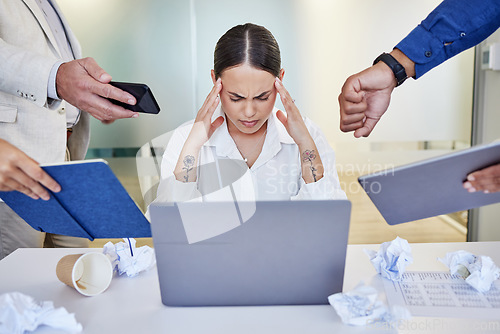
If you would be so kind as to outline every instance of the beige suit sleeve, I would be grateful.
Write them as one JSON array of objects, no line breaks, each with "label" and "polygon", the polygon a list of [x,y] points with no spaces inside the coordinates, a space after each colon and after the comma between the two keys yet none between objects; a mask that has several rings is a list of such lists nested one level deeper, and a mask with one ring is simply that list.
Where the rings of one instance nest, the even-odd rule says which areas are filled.
[{"label": "beige suit sleeve", "polygon": [[0,73],[2,73],[2,78],[0,81],[0,91],[26,99],[41,107],[47,105],[47,90],[48,80],[52,67],[58,60],[54,57],[44,56],[9,44],[0,38]]}]

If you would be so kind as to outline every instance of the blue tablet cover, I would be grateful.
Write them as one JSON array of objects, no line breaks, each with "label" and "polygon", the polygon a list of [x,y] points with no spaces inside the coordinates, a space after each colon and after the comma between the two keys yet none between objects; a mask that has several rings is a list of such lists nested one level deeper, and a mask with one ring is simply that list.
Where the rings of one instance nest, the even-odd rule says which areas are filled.
[{"label": "blue tablet cover", "polygon": [[500,192],[486,194],[482,192],[470,193],[463,188],[463,183],[469,173],[500,163],[500,142],[495,142],[490,144],[477,146],[442,156],[426,160],[360,177],[359,182],[388,224],[392,225],[459,211],[467,210],[481,206],[500,202]]},{"label": "blue tablet cover", "polygon": [[87,238],[91,240],[95,238],[102,238],[151,237],[150,224],[104,160],[88,160],[86,161],[63,163],[59,165],[41,166],[45,171],[61,185],[62,189],[59,193],[51,193],[50,201],[34,200],[17,191],[7,192],[0,192],[0,198],[33,228],[40,231],[64,235]]}]

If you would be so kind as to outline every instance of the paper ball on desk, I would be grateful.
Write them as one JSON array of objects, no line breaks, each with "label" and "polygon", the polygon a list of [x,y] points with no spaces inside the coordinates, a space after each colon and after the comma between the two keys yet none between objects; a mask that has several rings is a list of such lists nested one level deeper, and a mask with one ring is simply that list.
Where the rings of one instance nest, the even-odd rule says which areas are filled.
[{"label": "paper ball on desk", "polygon": [[413,258],[411,254],[411,249],[407,240],[397,237],[392,241],[382,243],[380,248],[377,252],[372,250],[364,250],[369,257],[376,271],[383,277],[395,281],[399,281],[404,273],[407,265],[413,263]]},{"label": "paper ball on desk", "polygon": [[340,293],[334,294],[328,297],[329,303],[333,306],[343,323],[350,325],[361,326],[369,324],[382,317],[382,316],[387,310],[383,303],[377,299],[377,290],[372,287],[362,285],[364,286],[359,286],[353,290],[346,293]]},{"label": "paper ball on desk", "polygon": [[112,263],[113,268],[121,275],[125,272],[128,277],[133,277],[140,273],[153,267],[156,263],[154,251],[151,247],[146,246],[135,248],[136,240],[132,238],[124,238],[124,242],[120,242],[116,244],[109,242],[103,246],[103,253],[108,256],[108,257]]},{"label": "paper ball on desk", "polygon": [[37,301],[30,296],[17,292],[13,292],[0,295],[0,333],[22,333],[35,331],[39,326],[46,326],[58,329],[65,333],[80,333],[82,330],[82,325],[76,321],[74,314],[70,313],[63,307],[55,308],[52,301]]},{"label": "paper ball on desk", "polygon": [[344,324],[356,326],[366,326],[377,322],[396,323],[400,320],[412,318],[410,312],[405,308],[400,306],[396,306],[389,310],[384,303],[378,299],[378,293],[376,289],[370,286],[359,284],[354,290],[344,293],[340,293],[334,294],[328,297],[329,302],[334,308]]},{"label": "paper ball on desk", "polygon": [[460,250],[461,251],[451,252],[446,254],[445,258],[439,258],[439,261],[448,266],[452,275],[460,275],[467,283],[478,291],[482,293],[488,292],[491,288],[494,281],[500,278],[500,268],[496,266],[492,259],[487,256],[477,256],[466,251]]}]

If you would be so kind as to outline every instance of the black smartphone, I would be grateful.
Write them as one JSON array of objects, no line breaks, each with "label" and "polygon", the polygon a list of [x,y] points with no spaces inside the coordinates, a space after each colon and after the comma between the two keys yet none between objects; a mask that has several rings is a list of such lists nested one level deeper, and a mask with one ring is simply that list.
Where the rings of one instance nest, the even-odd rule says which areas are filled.
[{"label": "black smartphone", "polygon": [[135,105],[131,105],[112,99],[108,99],[113,103],[117,105],[121,106],[126,109],[138,112],[154,114],[158,114],[160,110],[159,106],[154,97],[149,87],[145,84],[135,83],[117,82],[111,81],[110,84],[116,87],[129,93],[135,97],[137,102]]}]

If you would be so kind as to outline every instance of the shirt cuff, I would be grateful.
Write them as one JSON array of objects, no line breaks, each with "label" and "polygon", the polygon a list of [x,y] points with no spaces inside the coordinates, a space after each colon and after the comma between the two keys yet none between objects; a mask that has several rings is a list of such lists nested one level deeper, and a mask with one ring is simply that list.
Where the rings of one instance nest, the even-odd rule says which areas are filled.
[{"label": "shirt cuff", "polygon": [[448,58],[446,54],[444,44],[429,31],[425,29],[422,25],[419,25],[404,39],[397,45],[394,47],[400,50],[410,59],[415,63],[415,80],[422,76],[430,70],[443,62]]},{"label": "shirt cuff", "polygon": [[300,189],[296,196],[294,196],[290,199],[295,200],[322,200],[333,199],[337,200],[342,199],[347,199],[345,192],[338,186],[336,186],[335,182],[332,182],[326,174],[321,179],[316,182],[306,183],[301,177],[300,182]]},{"label": "shirt cuff", "polygon": [[57,93],[56,84],[56,80],[57,72],[59,68],[63,63],[62,61],[57,61],[53,66],[50,72],[47,89],[47,96],[52,99],[57,100],[61,100],[58,95]]},{"label": "shirt cuff", "polygon": [[199,198],[200,202],[203,195],[198,191],[198,186],[197,182],[183,182],[175,179],[175,177],[173,174],[169,177],[161,180],[157,190],[157,196],[153,203],[157,203],[166,202],[170,203],[173,202],[184,202],[194,200]]}]

